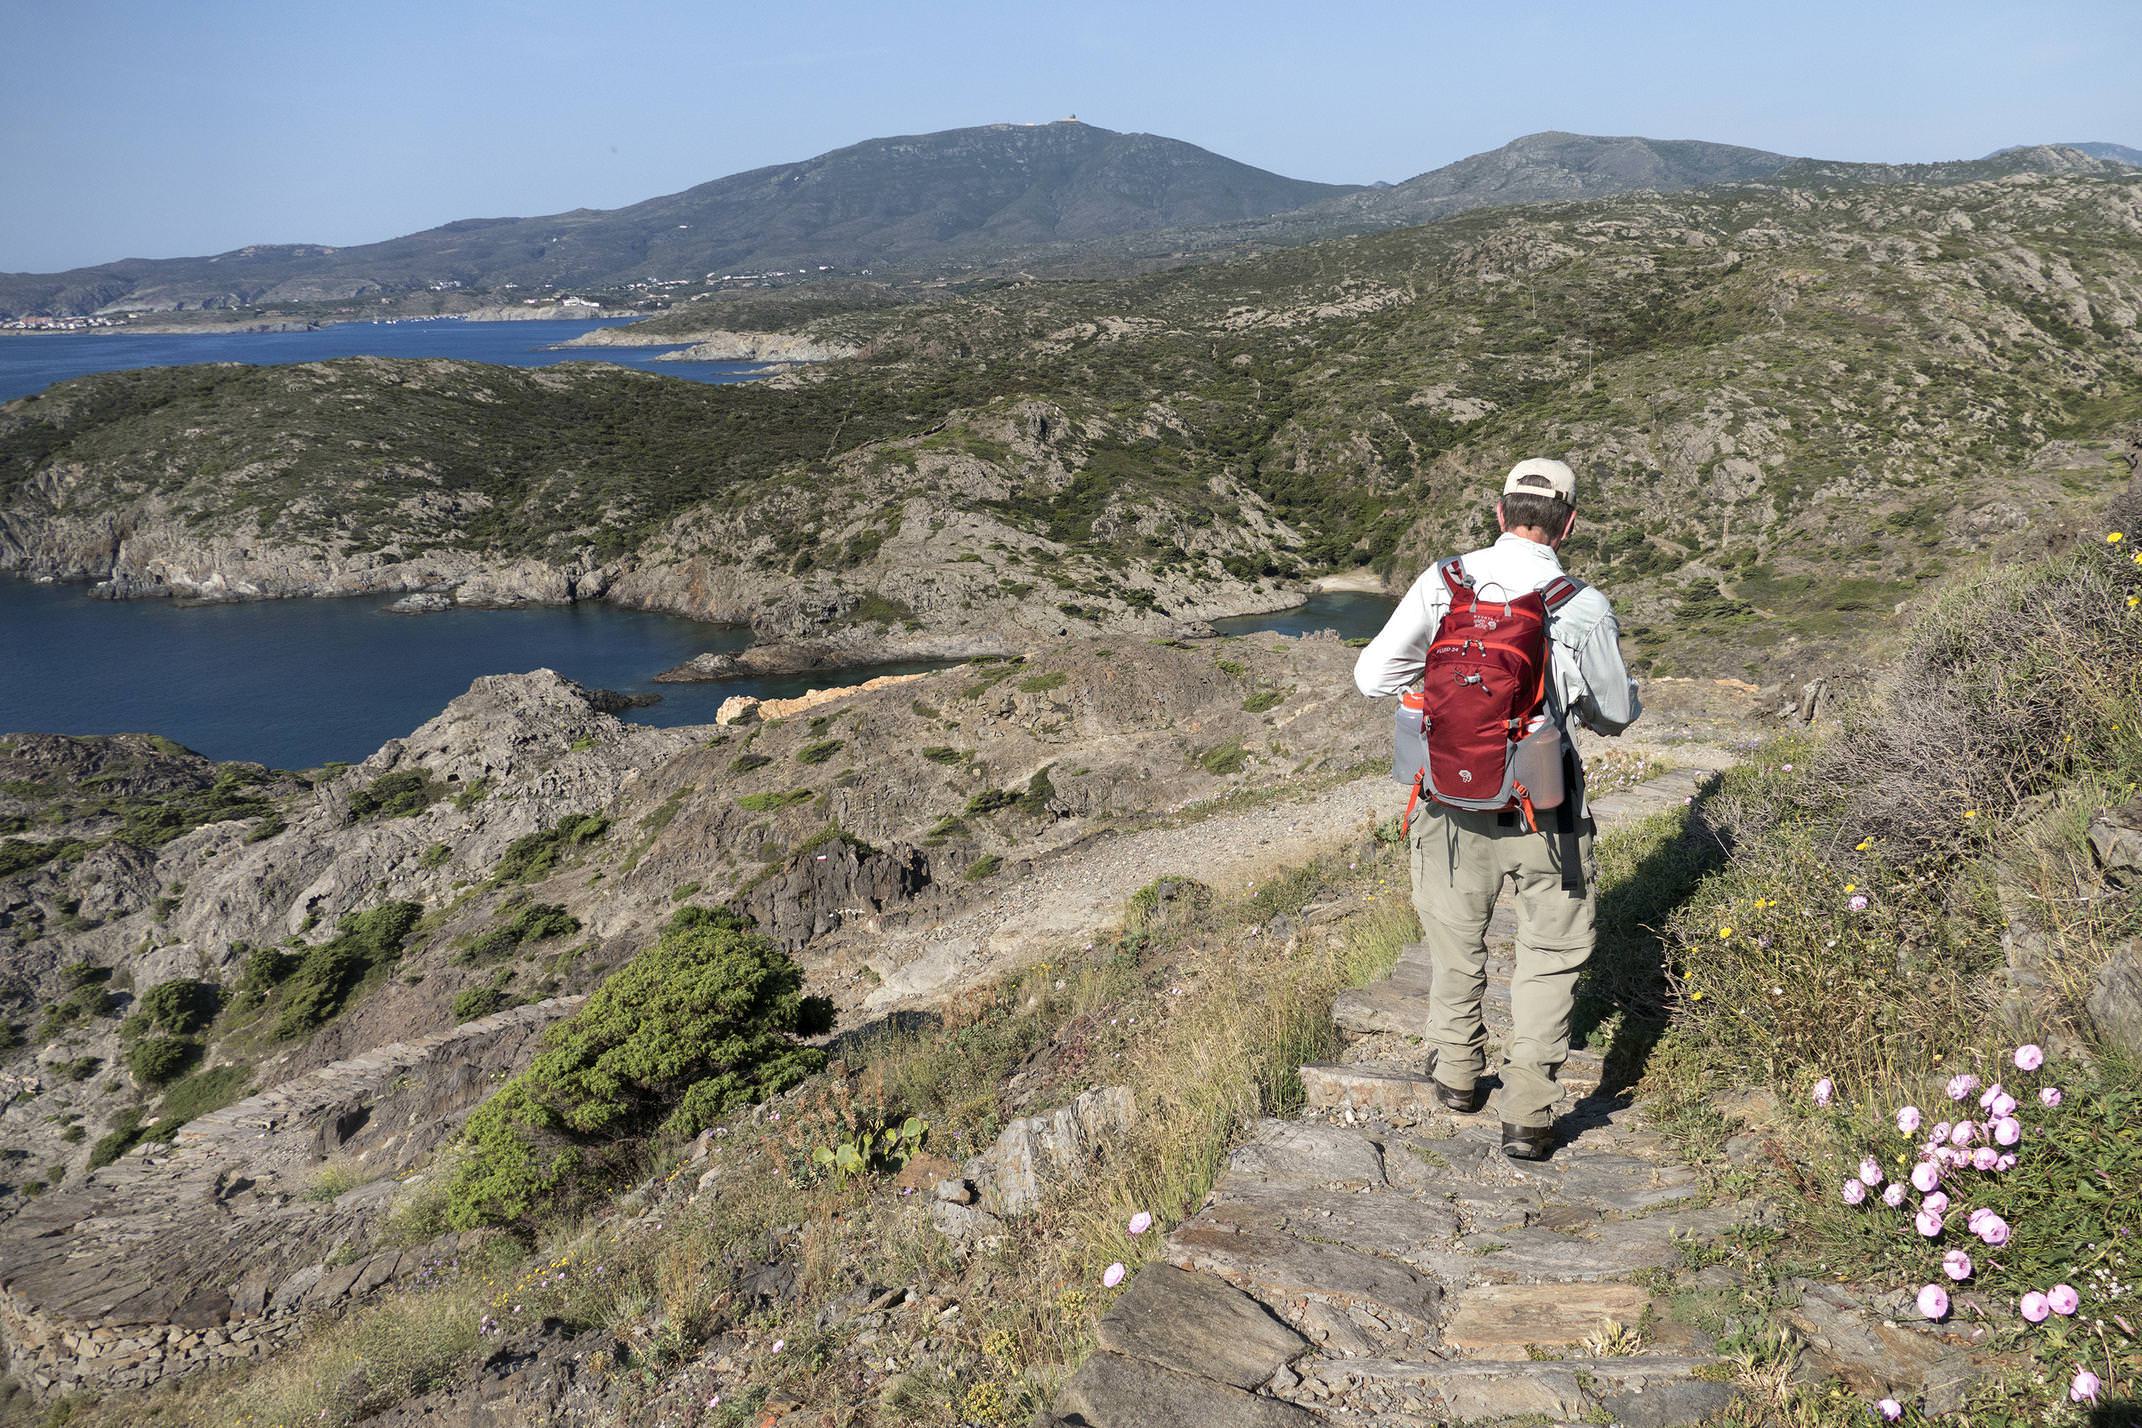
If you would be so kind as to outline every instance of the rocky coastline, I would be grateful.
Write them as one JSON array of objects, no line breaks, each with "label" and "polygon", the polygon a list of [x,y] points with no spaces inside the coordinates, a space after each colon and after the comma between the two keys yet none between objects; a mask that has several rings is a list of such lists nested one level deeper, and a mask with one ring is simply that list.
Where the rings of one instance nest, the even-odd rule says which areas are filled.
[{"label": "rocky coastline", "polygon": [[554,351],[584,347],[645,346],[681,346],[679,351],[662,354],[657,360],[682,361],[737,361],[782,364],[830,361],[857,355],[860,349],[848,344],[818,339],[802,334],[711,329],[696,333],[650,333],[637,330],[640,323],[626,326],[598,329],[557,345]]}]

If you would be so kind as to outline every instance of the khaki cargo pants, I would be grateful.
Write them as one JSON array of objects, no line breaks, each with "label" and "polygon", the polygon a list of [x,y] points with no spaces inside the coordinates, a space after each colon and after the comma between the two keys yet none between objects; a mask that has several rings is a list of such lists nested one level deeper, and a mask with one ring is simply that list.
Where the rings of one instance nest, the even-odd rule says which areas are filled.
[{"label": "khaki cargo pants", "polygon": [[1502,1122],[1523,1127],[1548,1127],[1559,1092],[1555,1077],[1568,1052],[1575,983],[1595,946],[1593,837],[1589,820],[1542,815],[1545,832],[1528,832],[1514,815],[1506,825],[1499,815],[1429,805],[1416,820],[1411,837],[1412,893],[1432,965],[1430,1010],[1424,1038],[1436,1054],[1434,1076],[1451,1089],[1469,1090],[1485,1071],[1485,930],[1505,879],[1514,880],[1517,900],[1516,966],[1512,979],[1513,1032],[1504,1051],[1498,1109]]}]

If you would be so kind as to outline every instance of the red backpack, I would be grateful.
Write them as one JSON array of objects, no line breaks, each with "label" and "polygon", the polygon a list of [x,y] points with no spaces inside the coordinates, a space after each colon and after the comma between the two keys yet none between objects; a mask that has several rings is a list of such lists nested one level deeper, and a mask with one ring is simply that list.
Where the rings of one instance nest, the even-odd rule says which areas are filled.
[{"label": "red backpack", "polygon": [[1549,620],[1581,587],[1562,576],[1540,590],[1508,598],[1482,600],[1459,558],[1438,566],[1451,602],[1429,646],[1421,689],[1401,695],[1397,772],[1402,779],[1410,760],[1412,792],[1401,824],[1409,831],[1413,808],[1422,797],[1457,808],[1481,811],[1522,810],[1528,828],[1538,831],[1537,810],[1559,807],[1563,797],[1562,730],[1547,714],[1546,689],[1550,669]]}]

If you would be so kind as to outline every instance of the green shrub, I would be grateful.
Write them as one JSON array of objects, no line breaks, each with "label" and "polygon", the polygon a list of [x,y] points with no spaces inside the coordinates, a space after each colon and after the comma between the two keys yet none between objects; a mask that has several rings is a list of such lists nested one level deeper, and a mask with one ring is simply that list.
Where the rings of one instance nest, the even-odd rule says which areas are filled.
[{"label": "green shrub", "polygon": [[335,937],[304,952],[281,987],[284,1002],[273,1033],[282,1040],[308,1033],[337,1015],[351,994],[370,972],[387,964],[400,954],[404,941],[423,913],[421,906],[412,902],[392,902],[341,919]]},{"label": "green shrub", "polygon": [[1264,690],[1253,694],[1244,700],[1242,706],[1243,712],[1258,713],[1267,711],[1281,704],[1287,696],[1285,692],[1277,690]]},{"label": "green shrub", "polygon": [[466,944],[454,959],[466,966],[494,961],[511,953],[522,946],[572,934],[580,929],[581,923],[560,904],[532,903],[520,907],[511,918],[489,929]]},{"label": "green shrub", "polygon": [[784,808],[809,801],[813,795],[807,790],[798,789],[785,792],[763,792],[744,796],[737,799],[737,806],[747,812],[761,813],[778,811]]},{"label": "green shrub", "polygon": [[754,752],[749,752],[739,755],[730,763],[731,772],[739,774],[747,773],[767,765],[773,761],[770,756]]},{"label": "green shrub", "polygon": [[843,747],[844,741],[836,739],[830,739],[809,743],[798,749],[796,756],[799,762],[810,765],[818,765],[827,762]]},{"label": "green shrub", "polygon": [[1247,750],[1241,743],[1237,742],[1218,746],[1195,755],[1195,762],[1208,773],[1224,776],[1239,772],[1245,767],[1247,760]]},{"label": "green shrub", "polygon": [[1002,858],[998,855],[990,853],[977,858],[964,870],[963,877],[968,881],[979,881],[994,875],[1002,867]]},{"label": "green shrub", "polygon": [[37,841],[25,839],[10,839],[0,843],[0,877],[11,876],[40,866],[49,861],[75,858],[89,850],[89,844],[76,840]]},{"label": "green shrub", "polygon": [[137,1082],[146,1087],[161,1086],[173,1080],[189,1068],[199,1057],[201,1050],[199,1043],[189,1038],[157,1034],[142,1037],[128,1048],[126,1059],[129,1070]]},{"label": "green shrub", "polygon": [[111,1124],[111,1129],[93,1145],[87,1161],[87,1169],[93,1171],[111,1163],[147,1137],[140,1110],[130,1108],[119,1115]]},{"label": "green shrub", "polygon": [[451,850],[445,842],[434,842],[419,856],[418,863],[421,868],[428,870],[436,869],[447,864],[451,855]]},{"label": "green shrub", "polygon": [[1062,687],[1068,680],[1068,675],[1060,670],[1047,673],[1030,676],[1018,682],[1016,689],[1028,693],[1045,693]]},{"label": "green shrub", "polygon": [[462,989],[455,995],[450,1006],[451,1013],[457,1024],[473,1021],[505,1009],[513,1000],[506,987],[495,983]]},{"label": "green shrub", "polygon": [[983,815],[1017,804],[1020,798],[1019,794],[1007,789],[987,789],[972,795],[964,811],[967,816]]},{"label": "green shrub", "polygon": [[435,783],[428,772],[421,768],[383,774],[351,796],[348,808],[348,821],[357,822],[373,818],[399,818],[416,815],[445,795],[445,788]]},{"label": "green shrub", "polygon": [[199,1070],[167,1086],[159,1103],[159,1115],[151,1133],[165,1139],[186,1122],[235,1102],[252,1092],[251,1072],[245,1066],[225,1064]]},{"label": "green shrub", "polygon": [[494,880],[501,883],[536,881],[550,874],[567,853],[602,837],[608,831],[609,821],[600,814],[584,813],[565,816],[550,828],[516,839],[507,849],[493,873]]},{"label": "green shrub", "polygon": [[1036,771],[1030,778],[1026,789],[1016,802],[1021,812],[1031,817],[1043,817],[1049,812],[1049,806],[1057,795],[1051,778],[1052,764]]},{"label": "green shrub", "polygon": [[930,761],[946,765],[958,765],[965,762],[970,757],[966,752],[947,746],[925,746],[921,751],[922,756]]},{"label": "green shrub", "polygon": [[788,1088],[823,1065],[824,1053],[793,1041],[795,1035],[823,1029],[831,1017],[827,1004],[801,995],[802,974],[794,961],[732,913],[686,906],[674,915],[656,943],[605,980],[576,1014],[548,1030],[536,1058],[472,1115],[464,1132],[465,1152],[449,1189],[448,1219],[456,1228],[531,1224],[546,1213],[570,1206],[631,1165],[646,1136],[682,1139],[742,1107]]},{"label": "green shrub", "polygon": [[175,979],[161,983],[145,992],[136,1003],[133,1016],[143,1027],[179,1035],[190,1035],[205,1029],[215,1018],[219,1005],[219,992],[216,984],[196,979]]}]

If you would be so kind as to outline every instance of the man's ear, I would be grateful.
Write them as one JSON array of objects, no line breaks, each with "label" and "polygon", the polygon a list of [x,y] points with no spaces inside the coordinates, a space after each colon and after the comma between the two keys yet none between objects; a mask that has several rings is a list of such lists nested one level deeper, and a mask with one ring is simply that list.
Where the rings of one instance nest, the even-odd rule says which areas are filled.
[{"label": "man's ear", "polygon": [[1573,509],[1560,534],[1552,544],[1558,548],[1565,543],[1576,527],[1578,517],[1577,512]]},{"label": "man's ear", "polygon": [[1504,507],[1502,499],[1498,497],[1494,506],[1499,532],[1507,532],[1508,528],[1507,521],[1504,514]]}]

